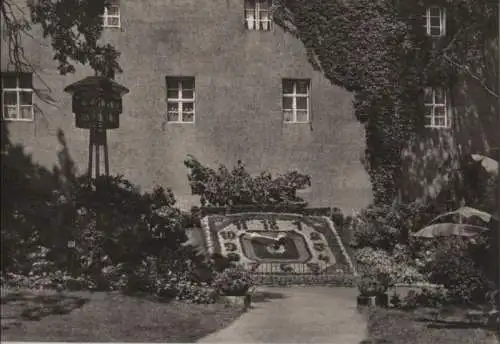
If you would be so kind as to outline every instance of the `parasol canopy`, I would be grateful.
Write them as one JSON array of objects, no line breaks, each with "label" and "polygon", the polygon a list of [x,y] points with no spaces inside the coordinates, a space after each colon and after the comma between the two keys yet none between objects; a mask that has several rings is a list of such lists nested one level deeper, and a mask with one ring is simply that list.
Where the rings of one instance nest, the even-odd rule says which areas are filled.
[{"label": "parasol canopy", "polygon": [[483,222],[484,224],[488,224],[493,221],[498,222],[498,218],[486,212],[470,207],[465,206],[457,209],[456,210],[441,214],[432,220],[430,224],[434,224],[438,222],[451,222],[442,220],[446,220],[454,219],[458,218],[460,223],[466,223],[474,225],[478,225],[477,221],[479,220]]},{"label": "parasol canopy", "polygon": [[483,233],[489,230],[487,227],[466,224],[446,223],[435,223],[437,224],[432,224],[412,234],[413,237],[427,238],[444,237],[455,236],[472,237]]},{"label": "parasol canopy", "polygon": [[492,175],[497,175],[499,170],[499,163],[495,160],[491,158],[478,154],[472,154],[471,156],[474,161],[479,162],[480,162],[482,167],[489,173],[494,174]]}]

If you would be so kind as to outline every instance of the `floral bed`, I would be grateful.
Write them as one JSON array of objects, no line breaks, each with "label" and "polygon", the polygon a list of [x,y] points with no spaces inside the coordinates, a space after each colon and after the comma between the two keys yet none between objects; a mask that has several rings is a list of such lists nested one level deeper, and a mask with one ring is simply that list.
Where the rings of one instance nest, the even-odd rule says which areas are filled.
[{"label": "floral bed", "polygon": [[[219,253],[241,264],[255,273],[321,273],[327,271],[346,273],[354,273],[354,267],[331,220],[325,217],[277,213],[243,213],[227,215],[212,215],[201,219],[208,253]],[[264,236],[268,238],[283,238],[278,244],[266,244],[253,238],[257,236]]]}]

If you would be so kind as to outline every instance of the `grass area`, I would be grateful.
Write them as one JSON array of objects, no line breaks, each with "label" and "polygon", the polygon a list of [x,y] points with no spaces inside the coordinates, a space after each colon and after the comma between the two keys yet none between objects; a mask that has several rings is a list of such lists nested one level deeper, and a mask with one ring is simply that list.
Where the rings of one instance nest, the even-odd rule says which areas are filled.
[{"label": "grass area", "polygon": [[208,334],[225,327],[241,314],[241,310],[223,304],[203,305],[190,304],[174,301],[167,303],[156,302],[142,298],[126,296],[116,293],[96,293],[84,292],[58,293],[2,290],[1,320],[2,326],[1,341],[82,341],[102,342],[107,341],[132,342],[192,342]]},{"label": "grass area", "polygon": [[493,333],[486,330],[484,326],[450,319],[445,319],[437,321],[433,321],[429,318],[423,318],[422,315],[415,312],[405,312],[397,310],[379,309],[375,309],[369,314],[368,321],[368,328],[369,340],[365,343],[381,343],[390,344],[394,343],[417,344],[463,344],[498,343]]}]

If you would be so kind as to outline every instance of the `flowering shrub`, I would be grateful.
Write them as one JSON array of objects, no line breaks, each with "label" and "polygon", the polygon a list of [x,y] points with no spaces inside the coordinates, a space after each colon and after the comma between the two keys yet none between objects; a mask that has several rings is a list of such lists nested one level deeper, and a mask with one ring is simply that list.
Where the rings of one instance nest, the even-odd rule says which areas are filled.
[{"label": "flowering shrub", "polygon": [[250,175],[241,161],[231,170],[224,166],[220,166],[217,170],[211,168],[203,165],[193,157],[189,156],[184,163],[189,170],[188,178],[193,195],[200,195],[200,201],[202,206],[214,206],[219,207],[241,205],[271,205],[294,204],[305,204],[304,200],[296,194],[297,190],[303,189],[311,186],[310,176],[294,171],[273,178],[270,173],[264,172],[257,176]]},{"label": "flowering shrub", "polygon": [[220,273],[216,276],[213,282],[213,286],[223,295],[232,295],[241,296],[246,294],[246,293],[253,284],[253,281],[249,273],[241,267],[231,267]]},{"label": "flowering shrub", "polygon": [[426,280],[425,276],[421,273],[418,270],[411,259],[407,258],[403,248],[398,246],[394,255],[391,255],[385,251],[367,247],[357,250],[354,255],[354,258],[361,273],[372,274],[384,273],[390,276],[391,283],[408,283],[408,284],[421,282],[425,282]]}]

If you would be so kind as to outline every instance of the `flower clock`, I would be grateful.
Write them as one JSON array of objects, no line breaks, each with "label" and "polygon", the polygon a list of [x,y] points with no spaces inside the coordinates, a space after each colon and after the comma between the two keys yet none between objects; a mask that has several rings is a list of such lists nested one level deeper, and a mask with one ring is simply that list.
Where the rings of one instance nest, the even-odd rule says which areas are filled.
[{"label": "flower clock", "polygon": [[292,273],[317,273],[326,269],[338,272],[341,269],[352,269],[352,264],[346,253],[339,236],[329,218],[323,217],[276,213],[243,213],[227,215],[214,215],[205,217],[202,221],[202,225],[209,253],[219,253],[245,266],[252,271],[259,273],[269,272],[269,270]]}]

